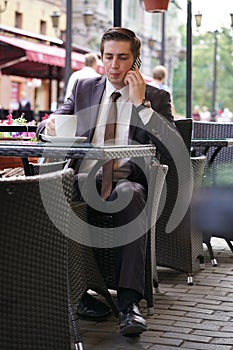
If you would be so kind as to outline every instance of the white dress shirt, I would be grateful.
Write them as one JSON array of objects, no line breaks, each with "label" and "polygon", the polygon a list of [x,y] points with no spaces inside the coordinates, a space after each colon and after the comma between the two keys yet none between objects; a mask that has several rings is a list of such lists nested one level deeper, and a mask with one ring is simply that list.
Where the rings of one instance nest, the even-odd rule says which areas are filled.
[{"label": "white dress shirt", "polygon": [[64,101],[65,100],[71,95],[72,89],[74,84],[77,79],[91,78],[100,76],[100,74],[96,72],[93,68],[88,66],[84,66],[81,70],[76,71],[72,73],[68,81],[67,87]]},{"label": "white dress shirt", "polygon": [[[106,120],[107,122],[108,111],[111,101],[111,97],[112,93],[116,91],[121,93],[121,96],[117,100],[117,122],[115,140],[115,145],[128,145],[129,131],[133,105],[129,97],[129,86],[127,85],[120,90],[116,90],[114,86],[107,80],[106,82],[106,86],[101,102],[95,130],[92,142],[93,145],[100,146],[104,145],[104,139]],[[121,178],[125,178],[129,175],[130,171],[129,163],[129,159],[121,159],[114,162],[114,180]],[[148,123],[153,112],[152,108],[145,108],[139,112],[140,117],[145,125]],[[89,172],[96,162],[97,161],[85,161],[85,164],[82,164],[80,171]]]}]

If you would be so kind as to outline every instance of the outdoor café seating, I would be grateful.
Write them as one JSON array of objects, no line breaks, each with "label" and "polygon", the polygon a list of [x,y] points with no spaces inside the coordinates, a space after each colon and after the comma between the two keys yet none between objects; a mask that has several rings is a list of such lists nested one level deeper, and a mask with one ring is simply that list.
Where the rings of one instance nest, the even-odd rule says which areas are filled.
[{"label": "outdoor caf\u00e9 seating", "polygon": [[[158,279],[155,258],[155,225],[160,196],[168,169],[167,165],[161,165],[153,160],[151,166],[151,170],[149,178],[149,193],[147,206],[148,224],[148,233],[149,239],[148,239],[146,260],[145,277],[146,288],[145,293],[145,298],[147,302],[148,314],[153,314],[153,285],[158,288]],[[77,267],[81,265],[87,270],[85,282],[79,283],[79,288],[74,289],[76,304],[80,301],[80,285],[85,286],[84,293],[88,287],[96,291],[100,290],[99,285],[95,283],[98,272],[96,269],[96,264],[91,258],[87,261],[80,258],[80,251],[86,250],[84,256],[89,256],[93,255],[93,249],[85,245],[81,245],[74,239],[72,243],[70,252],[78,256],[74,259],[80,263],[70,264],[72,279],[72,285],[76,285],[78,278],[74,278]],[[112,215],[103,214],[93,215],[88,217],[86,203],[73,206],[74,211],[81,219],[81,225],[76,225],[70,228],[76,238],[79,230],[83,235],[92,233],[86,232],[87,228],[86,223],[92,224],[95,231],[99,226],[109,230],[113,235],[114,229],[114,220]],[[102,249],[94,248],[94,255],[105,283],[108,289],[116,289],[116,284],[114,266],[114,253],[112,248]],[[38,164],[30,163],[31,174],[36,174],[59,170],[66,164],[66,161]],[[105,290],[105,296],[108,302],[112,307],[112,300],[109,295]],[[96,277],[91,279],[87,276],[91,275]],[[100,276],[97,280],[101,281]],[[79,289],[79,295],[76,294]],[[116,308],[114,313],[117,314]]]},{"label": "outdoor caf\u00e9 seating", "polygon": [[[191,229],[190,216],[182,223],[183,227],[180,235],[167,235],[161,238],[162,234],[157,231],[159,227],[156,223],[159,201],[164,182],[167,175],[168,167],[158,163],[154,160],[151,165],[151,173],[149,187],[148,216],[153,220],[148,222],[148,228],[153,227],[149,232],[149,237],[147,249],[146,276],[146,288],[145,297],[147,304],[149,314],[153,314],[153,281],[158,287],[158,278],[156,266],[161,262],[161,266],[169,266],[180,271],[189,272],[194,272],[193,267],[197,259],[202,252],[202,243],[199,232],[196,237]],[[91,289],[104,296],[116,315],[117,315],[117,309],[108,289],[115,289],[115,283],[112,272],[114,261],[112,262],[111,249],[102,249],[101,254],[99,249],[94,249],[94,256],[92,249],[76,241],[71,234],[66,241],[68,256],[68,282],[68,295],[65,296],[71,311],[71,318],[74,329],[79,329],[77,321],[73,316],[76,306],[86,291]],[[50,170],[47,164],[37,166],[33,163],[34,174],[39,172],[38,176],[30,177],[35,179],[39,176],[46,176],[43,172],[55,171],[57,164],[60,168],[64,165],[57,161],[56,163],[52,164]],[[95,217],[94,227],[104,225],[108,227],[114,226],[112,219],[104,215],[101,217]],[[81,217],[85,223],[88,220],[85,205],[74,208],[75,213]],[[194,163],[197,162],[197,168],[201,170],[196,173],[202,178],[201,172],[204,167],[205,157],[194,157]],[[170,240],[170,248],[165,245],[165,251],[160,251],[157,247],[157,242],[161,243],[168,236]],[[176,249],[181,252],[174,256],[170,255],[170,249]],[[73,232],[75,237],[77,231],[77,227],[73,228],[69,227],[69,232]],[[186,142],[190,143],[189,135],[185,133],[187,138]],[[161,261],[161,253],[164,256],[165,262]],[[38,220],[36,215],[30,223],[32,224],[33,220]],[[176,263],[183,264],[181,269]],[[185,129],[190,122],[188,120],[185,125]],[[39,235],[40,229],[34,231]],[[197,241],[197,246],[193,239],[195,237]],[[188,241],[188,246],[184,245]],[[32,209],[36,206],[31,205]],[[82,226],[78,228],[82,230]],[[183,258],[187,258],[187,262]],[[171,257],[172,261],[168,261]],[[68,314],[70,318],[70,311]]]},{"label": "outdoor caf\u00e9 seating", "polygon": [[[153,292],[154,294],[153,286],[154,282],[158,288],[158,279],[155,258],[155,224],[157,216],[157,212],[161,193],[167,172],[168,168],[164,165],[159,165],[156,163],[152,163],[151,167],[149,184],[148,185],[148,196],[146,210],[148,218],[148,238],[146,258],[145,277],[145,293],[144,297],[147,302],[147,310],[149,315],[152,315],[154,311],[153,306]],[[100,240],[111,246],[111,238],[114,234],[114,216],[110,214],[102,213],[91,210],[88,211],[86,205],[78,205],[73,208],[75,212],[84,222],[88,222],[90,231],[89,233],[91,237],[91,226],[95,233],[99,232],[100,236]],[[101,274],[108,289],[116,290],[117,283],[116,281],[114,248],[97,248],[97,247],[93,249],[95,258],[99,267]],[[85,233],[85,226],[82,231]],[[77,230],[76,226],[73,230]]]},{"label": "outdoor caf\u00e9 seating", "polygon": [[[117,317],[118,311],[104,282],[98,268],[91,248],[80,244],[70,238],[70,206],[64,205],[64,200],[69,202],[73,180],[73,170],[68,168],[50,173],[48,163],[41,170],[39,175],[15,177],[0,180],[0,189],[2,204],[0,263],[1,291],[1,348],[8,350],[18,347],[22,350],[49,350],[53,348],[71,350],[71,344],[74,343],[77,349],[82,349],[79,324],[76,314],[76,308],[84,293],[91,288],[105,297]],[[50,170],[55,170],[55,164],[51,164]],[[62,164],[56,164],[60,169]]]},{"label": "outdoor caf\u00e9 seating", "polygon": [[[208,169],[208,174],[206,171],[205,185],[228,185],[233,183],[231,171],[233,159],[233,147],[227,147],[217,146],[209,147],[206,151],[204,143],[203,146],[195,147],[192,152],[198,155],[203,154],[203,152],[206,152],[207,160],[206,168],[209,161],[214,152],[216,153],[213,163],[210,169]],[[195,121],[193,124],[193,138],[198,139],[204,140],[209,139],[223,140],[227,138],[233,139],[233,122],[199,122]]]},{"label": "outdoor caf\u00e9 seating", "polygon": [[[158,266],[167,267],[186,273],[188,284],[193,284],[193,273],[203,267],[203,255],[202,232],[194,229],[192,225],[192,213],[191,206],[188,207],[185,215],[178,226],[170,233],[166,233],[166,227],[174,206],[177,196],[177,188],[178,184],[177,179],[177,172],[175,166],[169,163],[169,168],[166,180],[167,192],[165,205],[156,225],[156,241],[155,245],[156,251],[156,262]],[[202,181],[206,159],[203,155],[200,157],[189,157],[193,167],[193,172],[194,188],[196,192]],[[182,119],[175,121],[176,125],[182,136],[188,151],[191,147],[192,123],[192,119]]]},{"label": "outdoor caf\u00e9 seating", "polygon": [[[203,241],[207,246],[212,265],[216,267],[218,263],[211,245],[211,237],[216,237],[225,239],[232,252],[233,250],[232,242],[233,240],[233,236],[230,228],[231,216],[230,201],[232,201],[233,173],[232,171],[233,153],[233,147],[223,146],[215,146],[207,148],[204,146],[195,147],[193,150],[197,156],[203,153],[206,153],[207,161],[205,168],[204,185],[202,196],[200,196],[196,199],[195,208],[196,226],[203,231]],[[233,135],[233,122],[199,122],[195,121],[193,127],[193,137],[197,139],[206,140],[210,139],[223,140],[228,138],[232,139]],[[199,203],[202,209],[202,213],[197,207],[197,203]],[[213,162],[209,164],[211,157],[213,158]],[[215,225],[212,224],[216,221]]]},{"label": "outdoor caf\u00e9 seating", "polygon": [[[1,329],[1,349],[10,350],[18,348],[22,350],[49,350],[53,349],[70,350],[70,331],[68,305],[67,280],[67,240],[65,234],[67,230],[68,211],[64,203],[64,194],[69,200],[71,193],[71,189],[73,178],[73,169],[68,169],[65,171],[29,177],[12,177],[5,179],[0,179],[1,209],[0,231],[1,237],[0,251],[1,309],[0,323]],[[51,213],[59,228],[53,224],[44,207],[44,200],[51,204]],[[41,197],[41,188],[45,188],[43,201]],[[64,193],[60,189],[62,182]]]}]

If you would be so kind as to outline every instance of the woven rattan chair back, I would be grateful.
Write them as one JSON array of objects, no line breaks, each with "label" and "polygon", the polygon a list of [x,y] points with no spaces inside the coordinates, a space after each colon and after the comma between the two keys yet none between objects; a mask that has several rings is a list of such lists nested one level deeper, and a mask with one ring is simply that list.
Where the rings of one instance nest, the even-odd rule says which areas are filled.
[{"label": "woven rattan chair back", "polygon": [[[187,274],[187,284],[193,284],[193,273],[202,267],[203,256],[202,237],[200,231],[198,235],[193,232],[191,222],[191,215],[190,206],[189,206],[185,215],[178,226],[173,231],[168,234],[166,232],[166,227],[173,209],[176,200],[178,187],[177,172],[174,164],[168,164],[169,168],[166,180],[166,200],[165,205],[156,225],[156,259],[157,265],[174,269],[183,272]],[[192,130],[192,122],[188,119],[175,122],[188,149],[190,149]],[[202,178],[203,174],[203,166],[205,163],[205,159],[191,159],[194,173],[194,178],[198,177]]]},{"label": "woven rattan chair back", "polygon": [[31,174],[34,175],[49,173],[56,171],[62,170],[66,165],[67,164],[67,160],[62,160],[64,161],[49,162],[40,164],[38,163],[29,163],[30,169]]},{"label": "woven rattan chair back", "polygon": [[[233,186],[233,174],[232,170],[233,156],[233,147],[223,147],[219,152],[215,158],[213,163],[211,167],[211,171],[205,171],[206,175],[205,182],[207,185],[212,184],[214,178],[214,185],[227,185]],[[212,139],[233,138],[233,122],[225,122],[221,123],[215,122],[194,122],[193,127],[193,137],[199,139],[197,138]],[[207,165],[209,161],[211,156],[215,150],[215,148],[211,146],[206,155],[207,159]],[[201,155],[205,148],[203,147],[195,147],[195,155]]]},{"label": "woven rattan chair back", "polygon": [[[69,223],[68,256],[68,281],[70,296],[70,307],[73,315],[76,313],[77,306],[85,293],[90,289],[104,296],[106,300],[112,309],[116,316],[118,316],[118,310],[104,282],[95,259],[92,248],[83,244],[78,237],[84,235],[86,231],[87,215],[86,204],[78,204],[72,205],[72,209],[76,215],[78,215],[82,224],[80,225],[75,221],[73,226],[72,219]],[[34,174],[42,174],[60,170],[67,166],[67,160],[64,161],[48,162],[40,164],[36,164],[30,163],[31,171]],[[73,319],[73,324],[79,331],[79,324],[75,322],[75,316]]]},{"label": "woven rattan chair back", "polygon": [[[6,350],[49,350],[53,349],[70,350],[71,346],[69,323],[67,289],[67,240],[65,234],[68,228],[68,216],[67,207],[64,203],[64,196],[70,201],[73,178],[73,169],[68,169],[64,171],[37,176],[0,179],[1,212],[0,229],[1,240],[0,249],[1,311],[0,315],[1,325],[0,348]],[[52,214],[59,228],[54,225],[43,204],[48,200],[52,205]],[[42,201],[40,185],[45,188],[43,200]],[[62,182],[63,191],[59,191]]]}]

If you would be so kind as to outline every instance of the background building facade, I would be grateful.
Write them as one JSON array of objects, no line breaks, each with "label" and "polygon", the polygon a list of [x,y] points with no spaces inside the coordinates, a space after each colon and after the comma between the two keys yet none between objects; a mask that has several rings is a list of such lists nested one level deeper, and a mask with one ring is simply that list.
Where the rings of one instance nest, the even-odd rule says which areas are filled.
[{"label": "background building facade", "polygon": [[[165,16],[161,13],[149,13],[145,11],[142,0],[123,0],[122,5],[122,25],[135,31],[142,41],[142,73],[147,77],[151,77],[153,68],[157,64],[161,63],[161,56],[164,56],[164,64],[168,70],[168,84],[172,86],[173,70],[181,50],[180,37],[178,33],[177,7],[171,2]],[[65,49],[66,39],[66,0],[26,0],[22,1],[16,0],[8,0],[7,7],[0,15],[0,35],[16,37],[31,42],[44,44]],[[99,41],[103,32],[113,25],[113,0],[100,1],[96,0],[91,1],[85,0],[72,0],[72,50],[82,53],[93,51],[99,52]],[[31,102],[32,108],[36,113],[40,110],[50,110],[52,106],[55,108],[63,96],[64,78],[62,74],[60,79],[46,79],[38,77],[29,77],[6,75],[3,69],[0,78],[0,102],[1,108],[14,109],[22,91],[26,92]],[[165,32],[161,31],[165,23]],[[0,0],[1,9],[3,7],[2,0]]]}]

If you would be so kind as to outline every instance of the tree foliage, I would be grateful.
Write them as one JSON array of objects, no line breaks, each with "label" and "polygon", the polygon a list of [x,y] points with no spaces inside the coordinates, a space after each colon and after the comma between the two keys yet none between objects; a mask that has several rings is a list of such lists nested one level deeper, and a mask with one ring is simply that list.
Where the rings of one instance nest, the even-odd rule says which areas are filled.
[{"label": "tree foliage", "polygon": [[[210,110],[212,103],[212,92],[214,69],[214,32],[207,32],[193,37],[192,42],[192,105],[206,105]],[[233,100],[232,96],[233,78],[233,42],[230,30],[231,29],[223,28],[217,33],[217,65],[216,94],[216,109],[227,107],[233,112]],[[173,89],[173,96],[177,113],[183,115],[186,113],[186,60],[179,62],[174,72]],[[181,28],[181,32],[184,42],[186,34],[184,28]]]}]

